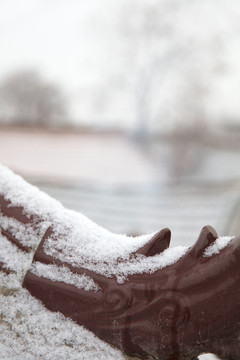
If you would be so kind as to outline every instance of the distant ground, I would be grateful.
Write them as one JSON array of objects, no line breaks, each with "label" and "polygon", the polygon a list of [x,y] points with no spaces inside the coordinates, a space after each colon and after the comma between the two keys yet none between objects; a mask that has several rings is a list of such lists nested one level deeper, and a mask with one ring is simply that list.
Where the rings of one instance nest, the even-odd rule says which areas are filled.
[{"label": "distant ground", "polygon": [[126,186],[130,184],[138,186],[145,186],[153,183],[156,179],[155,169],[153,164],[147,156],[132,142],[128,138],[116,133],[103,133],[99,134],[95,133],[76,133],[73,131],[65,133],[40,130],[15,128],[0,128],[0,162],[8,166],[17,172],[33,179],[49,181],[54,181],[67,184],[96,184],[110,186]]}]

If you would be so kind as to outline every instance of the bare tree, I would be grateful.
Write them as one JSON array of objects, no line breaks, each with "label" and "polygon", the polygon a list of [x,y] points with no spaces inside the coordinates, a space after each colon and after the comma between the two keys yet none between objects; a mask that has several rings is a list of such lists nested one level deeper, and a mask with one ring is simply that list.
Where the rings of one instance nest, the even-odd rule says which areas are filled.
[{"label": "bare tree", "polygon": [[[220,25],[214,25],[214,18],[212,24],[208,25],[209,31],[203,31],[203,21],[199,21],[198,17],[203,20],[207,10],[209,1],[213,6],[214,0],[200,2],[195,0],[184,0],[180,2],[176,0],[152,0],[148,1],[142,0],[124,2],[122,21],[118,26],[123,35],[125,66],[121,67],[125,72],[126,86],[131,92],[135,107],[136,129],[141,139],[147,138],[150,130],[165,127],[167,122],[172,124],[186,121],[185,116],[192,116],[192,121],[197,121],[201,112],[207,118],[206,107],[206,99],[211,91],[212,82],[216,77],[216,73],[225,61],[226,47],[227,43],[224,32]],[[195,100],[196,91],[191,92],[191,88],[202,89]]]},{"label": "bare tree", "polygon": [[46,126],[56,124],[65,120],[67,115],[66,106],[66,100],[60,88],[45,80],[38,72],[27,70],[10,74],[0,86],[1,116],[7,122],[11,122],[21,124]]},{"label": "bare tree", "polygon": [[[218,17],[222,17],[226,22],[230,36],[231,32],[237,32],[238,23],[233,15],[233,7],[229,13],[225,14],[224,0],[220,0],[216,5],[215,0],[181,0],[134,0],[130,2],[126,0],[122,9],[123,15],[119,24],[119,29],[122,35],[122,51],[123,55],[122,77],[126,80],[125,91],[129,91],[129,97],[134,105],[135,115],[136,133],[141,144],[150,151],[158,162],[159,156],[167,156],[168,173],[178,180],[185,176],[193,173],[205,156],[202,145],[208,132],[208,125],[211,120],[209,108],[209,103],[214,85],[227,70],[228,38],[224,29],[219,21]],[[155,137],[156,143],[152,146],[152,135],[155,131],[161,134]],[[162,151],[163,145],[167,147],[168,155]],[[218,16],[207,17],[211,14],[214,16],[216,12]]]}]

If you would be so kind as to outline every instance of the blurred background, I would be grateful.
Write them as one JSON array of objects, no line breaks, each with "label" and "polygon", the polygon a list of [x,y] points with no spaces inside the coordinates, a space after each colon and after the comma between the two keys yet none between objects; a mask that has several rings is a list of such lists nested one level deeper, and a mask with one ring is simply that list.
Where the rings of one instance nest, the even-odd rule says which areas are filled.
[{"label": "blurred background", "polygon": [[221,235],[240,234],[240,41],[240,9],[238,0],[90,0],[20,0],[1,0],[0,27],[0,162],[19,173],[70,208],[81,211],[99,224],[115,232],[135,235],[157,231],[168,226],[172,231],[172,244],[192,245],[204,225],[212,224]]},{"label": "blurred background", "polygon": [[96,222],[114,232],[135,235],[157,231],[168,226],[172,231],[172,245],[192,245],[204,225],[209,224],[215,227],[220,235],[240,234],[240,22],[239,0],[47,0],[0,0],[0,161],[69,207],[82,212]]}]

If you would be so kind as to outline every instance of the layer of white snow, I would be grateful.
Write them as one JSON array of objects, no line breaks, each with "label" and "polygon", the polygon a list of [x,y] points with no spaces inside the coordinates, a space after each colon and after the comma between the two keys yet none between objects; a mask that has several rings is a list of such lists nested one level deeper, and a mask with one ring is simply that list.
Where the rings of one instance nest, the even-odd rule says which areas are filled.
[{"label": "layer of white snow", "polygon": [[[5,167],[0,166],[0,192],[6,200],[11,200],[11,206],[19,206],[24,208],[24,212],[28,217],[34,216],[39,227],[43,227],[37,232],[43,234],[47,227],[51,227],[53,231],[52,235],[45,241],[44,248],[46,254],[75,266],[88,269],[109,277],[116,276],[119,282],[123,282],[129,274],[142,273],[150,273],[172,264],[184,255],[188,248],[182,246],[166,250],[165,252],[148,258],[142,255],[132,255],[152,238],[153,234],[136,237],[128,237],[124,235],[114,234],[107,230],[97,225],[82,214],[66,209],[58,202],[28,183]],[[27,228],[32,225],[24,225],[25,229],[25,233],[32,232]],[[9,221],[9,227],[13,225]],[[41,221],[39,224],[39,217]]]},{"label": "layer of white snow", "polygon": [[72,273],[67,267],[63,266],[60,267],[55,265],[50,264],[46,264],[38,262],[34,262],[30,269],[30,271],[39,277],[43,277],[49,279],[53,281],[63,282],[67,284],[71,284],[80,289],[83,289],[87,291],[97,291],[101,289],[89,276],[76,274]]},{"label": "layer of white snow", "polygon": [[205,252],[204,253],[204,257],[210,257],[215,254],[217,254],[223,249],[227,246],[234,237],[230,236],[223,236],[225,237],[221,237],[217,238],[215,242],[206,248]]},{"label": "layer of white snow", "polygon": [[39,225],[33,224],[34,225],[28,224],[27,226],[24,224],[13,218],[9,218],[5,216],[3,216],[0,211],[0,224],[2,229],[6,230],[12,235],[23,245],[33,249],[36,249],[39,244],[40,239],[41,239],[45,232],[47,228],[48,223],[43,223]]}]

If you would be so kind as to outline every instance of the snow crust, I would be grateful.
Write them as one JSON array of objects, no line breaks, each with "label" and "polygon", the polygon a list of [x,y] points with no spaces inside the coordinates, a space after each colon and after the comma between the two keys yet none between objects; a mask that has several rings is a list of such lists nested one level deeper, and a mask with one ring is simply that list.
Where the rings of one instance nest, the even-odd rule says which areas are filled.
[{"label": "snow crust", "polygon": [[50,279],[53,281],[58,281],[73,285],[79,289],[83,289],[87,291],[97,291],[101,289],[89,276],[76,274],[72,273],[67,267],[63,266],[60,267],[55,265],[41,263],[39,262],[34,262],[31,267],[30,271],[39,277],[42,277]]},{"label": "snow crust", "polygon": [[[150,257],[135,254],[136,251],[147,243],[152,238],[153,234],[136,237],[127,237],[126,235],[114,234],[107,230],[97,225],[82,214],[64,208],[60,203],[26,182],[20,177],[4,166],[0,166],[0,194],[3,194],[5,199],[11,201],[11,206],[19,206],[24,208],[24,212],[27,217],[33,216],[38,227],[37,232],[37,239],[33,235],[32,246],[40,241],[39,236],[45,232],[49,226],[53,230],[52,235],[46,239],[44,246],[44,250],[46,254],[54,258],[70,264],[76,267],[81,267],[109,277],[115,276],[120,283],[124,282],[129,274],[144,273],[151,273],[166,266],[171,265],[185,254],[188,248],[180,246],[175,248],[165,250],[163,253]],[[24,224],[24,226],[19,228],[17,236],[22,241],[31,242],[32,225]],[[4,226],[14,228],[17,232],[17,222],[15,225],[10,219],[8,224],[6,219],[2,219]]]},{"label": "snow crust", "polygon": [[234,237],[230,236],[223,236],[225,237],[221,237],[217,238],[215,242],[206,248],[206,249],[203,255],[205,257],[210,257],[215,254],[217,254],[223,249],[227,246]]}]

